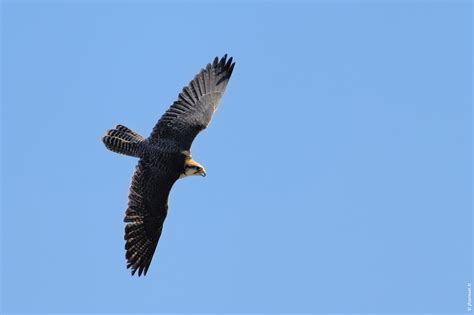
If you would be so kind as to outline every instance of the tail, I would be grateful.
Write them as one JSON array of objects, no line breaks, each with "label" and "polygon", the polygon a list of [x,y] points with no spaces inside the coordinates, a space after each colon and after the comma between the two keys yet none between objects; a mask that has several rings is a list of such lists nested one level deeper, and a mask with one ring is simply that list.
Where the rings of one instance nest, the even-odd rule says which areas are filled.
[{"label": "tail", "polygon": [[105,136],[102,139],[103,142],[108,149],[114,152],[130,156],[141,157],[145,147],[144,138],[140,135],[128,128],[122,125],[118,125],[113,129],[109,130]]}]

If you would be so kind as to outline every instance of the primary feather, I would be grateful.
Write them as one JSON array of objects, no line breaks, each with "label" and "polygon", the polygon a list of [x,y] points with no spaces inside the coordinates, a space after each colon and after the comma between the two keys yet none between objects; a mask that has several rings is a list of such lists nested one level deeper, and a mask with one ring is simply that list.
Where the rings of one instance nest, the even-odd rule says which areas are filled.
[{"label": "primary feather", "polygon": [[184,87],[178,98],[164,114],[154,128],[149,138],[150,143],[155,143],[162,139],[169,139],[174,141],[180,145],[182,149],[189,150],[194,139],[200,131],[207,127],[221,99],[232,73],[235,64],[232,57],[227,60],[227,54],[221,59],[215,58],[212,64],[208,64],[206,68],[201,70],[188,85]]}]

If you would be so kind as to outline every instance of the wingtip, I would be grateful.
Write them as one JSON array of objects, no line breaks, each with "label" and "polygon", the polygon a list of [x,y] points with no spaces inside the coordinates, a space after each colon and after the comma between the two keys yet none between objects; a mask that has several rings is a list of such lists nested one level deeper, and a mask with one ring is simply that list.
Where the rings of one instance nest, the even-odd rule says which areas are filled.
[{"label": "wingtip", "polygon": [[233,57],[231,57],[227,60],[226,65],[227,67],[231,65],[233,60]]},{"label": "wingtip", "polygon": [[224,57],[219,58],[218,56],[215,57],[212,63],[208,64],[208,67],[212,66],[213,67],[223,67],[228,68],[233,65],[235,64],[234,59],[232,56],[228,57],[230,56],[226,53],[222,56]]},{"label": "wingtip", "polygon": [[135,267],[134,265],[128,264],[130,265],[126,265],[128,266],[126,267],[131,269],[131,276],[133,276],[137,275],[138,277],[145,276],[146,276],[148,269],[149,268],[139,267]]}]

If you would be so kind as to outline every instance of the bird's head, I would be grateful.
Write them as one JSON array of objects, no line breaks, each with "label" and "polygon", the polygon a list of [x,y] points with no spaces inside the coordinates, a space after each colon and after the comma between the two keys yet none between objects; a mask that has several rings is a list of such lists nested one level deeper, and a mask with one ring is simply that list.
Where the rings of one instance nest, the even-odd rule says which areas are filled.
[{"label": "bird's head", "polygon": [[181,179],[183,177],[196,175],[200,175],[204,177],[206,176],[206,172],[203,166],[201,165],[197,162],[191,159],[188,159],[185,163],[184,172],[180,175]]}]

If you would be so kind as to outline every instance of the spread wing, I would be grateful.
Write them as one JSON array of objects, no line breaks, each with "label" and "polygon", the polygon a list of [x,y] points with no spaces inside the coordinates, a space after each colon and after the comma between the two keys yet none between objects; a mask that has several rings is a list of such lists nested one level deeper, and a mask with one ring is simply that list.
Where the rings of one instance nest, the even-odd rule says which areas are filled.
[{"label": "spread wing", "polygon": [[180,145],[182,150],[189,150],[191,146],[192,142],[199,132],[207,127],[222,97],[233,70],[235,63],[232,62],[232,57],[227,60],[227,54],[219,60],[216,56],[212,64],[208,64],[205,69],[202,69],[188,85],[184,87],[178,98],[168,110],[163,115],[154,128],[148,140],[151,143],[156,143],[158,139],[168,139],[173,140]]},{"label": "spread wing", "polygon": [[143,272],[145,276],[148,269],[162,232],[163,224],[167,214],[168,204],[167,206],[168,196],[172,186],[177,179],[179,175],[174,176],[162,165],[159,167],[153,165],[144,159],[140,159],[133,176],[129,196],[129,202],[124,221],[126,224],[125,231],[127,268],[132,268],[132,275],[138,271],[139,277]]}]

